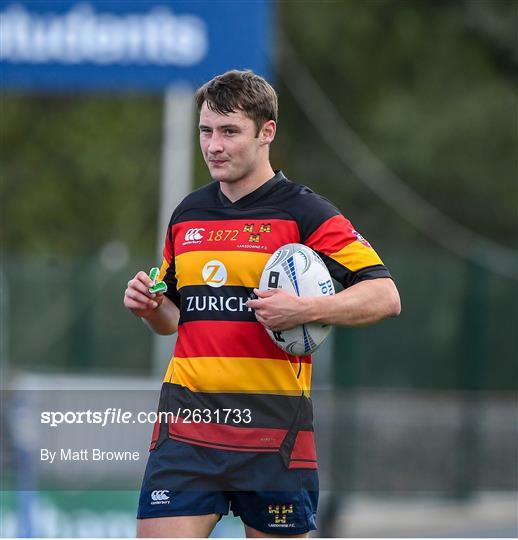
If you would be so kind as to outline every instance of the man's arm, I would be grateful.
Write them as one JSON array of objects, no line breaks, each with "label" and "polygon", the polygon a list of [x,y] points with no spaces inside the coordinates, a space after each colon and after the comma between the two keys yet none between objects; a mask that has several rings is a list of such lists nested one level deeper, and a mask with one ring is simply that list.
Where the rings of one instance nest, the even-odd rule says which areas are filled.
[{"label": "man's arm", "polygon": [[401,310],[400,297],[394,282],[389,278],[379,278],[359,282],[335,295],[319,297],[298,297],[289,293],[282,289],[274,289],[267,291],[254,290],[259,299],[247,301],[247,306],[254,309],[257,320],[274,332],[291,329],[301,324],[315,322],[343,326],[361,326],[371,324],[389,317],[398,316]]},{"label": "man's arm", "polygon": [[148,327],[157,334],[162,335],[169,335],[173,334],[177,331],[179,318],[179,310],[175,304],[167,297],[163,297],[162,303],[146,317],[141,317]]},{"label": "man's arm", "polygon": [[179,310],[173,302],[162,294],[151,294],[148,289],[152,286],[152,282],[148,275],[141,270],[129,283],[124,295],[124,306],[135,315],[141,318],[154,332],[160,335],[169,335],[175,333],[177,330],[179,318]]}]

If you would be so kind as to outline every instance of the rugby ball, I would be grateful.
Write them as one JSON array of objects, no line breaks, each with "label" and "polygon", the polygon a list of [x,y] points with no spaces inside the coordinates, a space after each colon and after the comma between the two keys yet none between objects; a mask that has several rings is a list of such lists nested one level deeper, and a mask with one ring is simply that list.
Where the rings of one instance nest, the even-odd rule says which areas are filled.
[{"label": "rugby ball", "polygon": [[[328,270],[324,263],[317,253],[307,246],[296,243],[291,243],[283,246],[274,252],[266,264],[260,279],[259,290],[269,290],[275,288],[282,288],[298,296],[327,296],[335,294],[333,282]],[[289,330],[273,332],[267,328],[265,328],[272,340],[282,349],[292,355],[307,355],[315,351],[328,335],[331,329],[330,325],[311,323],[299,326]]]}]

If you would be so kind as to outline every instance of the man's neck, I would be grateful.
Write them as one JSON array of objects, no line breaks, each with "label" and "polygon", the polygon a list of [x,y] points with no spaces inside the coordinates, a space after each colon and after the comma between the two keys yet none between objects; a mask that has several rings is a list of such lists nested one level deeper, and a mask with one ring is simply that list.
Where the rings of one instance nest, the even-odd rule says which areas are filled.
[{"label": "man's neck", "polygon": [[235,202],[240,199],[253,192],[272,178],[275,174],[269,162],[261,170],[257,171],[252,175],[237,181],[228,183],[224,182],[220,182],[220,187],[221,191],[231,202]]}]

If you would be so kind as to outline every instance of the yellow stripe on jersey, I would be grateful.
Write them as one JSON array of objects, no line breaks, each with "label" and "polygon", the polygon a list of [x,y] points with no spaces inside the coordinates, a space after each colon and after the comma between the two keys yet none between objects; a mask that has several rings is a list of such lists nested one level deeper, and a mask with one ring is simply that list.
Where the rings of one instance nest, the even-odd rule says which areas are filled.
[{"label": "yellow stripe on jersey", "polygon": [[267,253],[255,253],[231,251],[192,251],[176,256],[176,275],[178,282],[177,288],[180,289],[185,286],[200,285],[210,285],[214,287],[219,287],[224,285],[231,286],[257,287],[264,267],[271,254]]},{"label": "yellow stripe on jersey", "polygon": [[157,279],[157,281],[163,281],[164,278],[168,268],[169,268],[170,265],[165,258],[163,258],[162,263],[160,269],[159,275]]},{"label": "yellow stripe on jersey", "polygon": [[338,252],[330,254],[330,257],[343,266],[354,272],[367,267],[377,265],[382,265],[383,263],[373,248],[365,246],[365,245],[358,241],[354,241],[346,246]]},{"label": "yellow stripe on jersey", "polygon": [[309,397],[311,380],[311,364],[302,362],[299,377],[297,377],[300,365],[284,360],[242,357],[195,357],[187,358],[173,357],[169,365],[164,381],[182,385],[195,392],[246,393],[261,393],[291,395],[300,395],[302,391]]}]

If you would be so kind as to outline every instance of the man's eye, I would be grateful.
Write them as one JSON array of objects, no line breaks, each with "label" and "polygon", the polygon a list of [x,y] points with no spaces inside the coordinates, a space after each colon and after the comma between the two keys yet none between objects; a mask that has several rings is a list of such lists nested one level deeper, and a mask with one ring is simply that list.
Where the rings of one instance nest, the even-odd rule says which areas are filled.
[{"label": "man's eye", "polygon": [[225,130],[224,131],[225,135],[232,135],[236,133],[236,130],[231,129],[227,129]]}]

